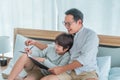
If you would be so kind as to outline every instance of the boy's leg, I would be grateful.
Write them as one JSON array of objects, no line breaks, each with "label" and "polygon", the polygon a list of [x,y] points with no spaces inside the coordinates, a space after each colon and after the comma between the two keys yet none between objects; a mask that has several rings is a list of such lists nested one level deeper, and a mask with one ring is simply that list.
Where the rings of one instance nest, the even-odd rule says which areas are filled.
[{"label": "boy's leg", "polygon": [[45,76],[41,73],[40,68],[39,68],[35,66],[33,70],[32,68],[32,72],[31,70],[24,79],[25,80],[39,80],[43,77]]},{"label": "boy's leg", "polygon": [[34,65],[31,60],[30,60],[26,54],[23,54],[16,62],[8,78],[8,80],[14,80],[23,69],[25,67],[28,72],[31,68],[32,70],[32,68]]}]

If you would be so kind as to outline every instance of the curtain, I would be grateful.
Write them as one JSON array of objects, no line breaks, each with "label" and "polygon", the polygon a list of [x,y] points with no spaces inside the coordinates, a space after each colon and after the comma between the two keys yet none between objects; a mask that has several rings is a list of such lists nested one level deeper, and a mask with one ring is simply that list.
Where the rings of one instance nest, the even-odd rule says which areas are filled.
[{"label": "curtain", "polygon": [[64,12],[69,9],[72,8],[77,8],[83,12],[84,14],[84,26],[87,27],[88,27],[94,30],[99,34],[114,35],[120,35],[120,32],[118,28],[120,27],[119,20],[120,22],[120,4],[119,6],[120,0],[91,0],[93,1],[87,0],[0,0],[0,35],[9,35],[9,36],[13,35],[13,28],[17,27],[30,28],[44,29],[53,30],[57,30],[64,31],[65,29],[63,24],[62,23],[63,19],[64,21]]},{"label": "curtain", "polygon": [[119,25],[120,18],[120,0],[0,0],[0,36],[3,35],[5,35],[10,36],[11,40],[12,43],[13,41],[13,32],[14,28],[18,27],[25,28],[46,29],[51,30],[63,31],[67,31],[62,23],[63,20],[64,22],[64,16],[65,11],[71,8],[76,8],[82,11],[84,15],[84,26],[93,29],[96,33],[100,34],[111,35],[120,36],[120,28],[119,30],[120,24]]},{"label": "curtain", "polygon": [[0,35],[7,35],[11,36],[13,34],[12,31],[13,33],[13,28],[17,27],[26,28],[35,28],[42,29],[57,30],[57,14],[58,12],[56,6],[57,6],[56,4],[56,0],[0,0]]},{"label": "curtain", "polygon": [[[10,36],[11,40],[11,46],[13,46],[13,38],[14,28],[18,27],[21,28],[27,28],[44,29],[53,30],[57,30],[57,24],[58,26],[57,21],[58,23],[57,19],[58,13],[56,5],[56,0],[0,0],[0,36]],[[8,52],[7,56],[8,54],[11,58],[12,56],[12,50],[10,55]]]},{"label": "curtain", "polygon": [[63,29],[63,24],[62,26],[61,20],[64,20],[64,12],[69,9],[72,8],[76,8],[82,11],[84,15],[84,26],[92,29],[98,33],[99,34],[111,35],[120,36],[120,28],[119,30],[120,24],[119,25],[120,19],[120,0],[68,0],[70,1],[66,0],[61,0],[57,1],[58,5],[59,17],[58,22],[59,20],[58,24],[59,22],[59,28],[57,29],[64,30],[66,29]]}]

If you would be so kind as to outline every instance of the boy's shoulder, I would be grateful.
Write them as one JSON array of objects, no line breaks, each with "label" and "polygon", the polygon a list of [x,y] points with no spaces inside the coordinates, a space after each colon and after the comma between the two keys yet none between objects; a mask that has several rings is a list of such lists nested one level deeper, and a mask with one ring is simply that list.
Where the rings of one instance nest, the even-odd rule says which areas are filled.
[{"label": "boy's shoulder", "polygon": [[54,48],[55,47],[55,43],[50,43],[52,44],[48,44],[48,48]]},{"label": "boy's shoulder", "polygon": [[62,56],[66,57],[69,56],[70,58],[70,54],[71,53],[67,52]]}]

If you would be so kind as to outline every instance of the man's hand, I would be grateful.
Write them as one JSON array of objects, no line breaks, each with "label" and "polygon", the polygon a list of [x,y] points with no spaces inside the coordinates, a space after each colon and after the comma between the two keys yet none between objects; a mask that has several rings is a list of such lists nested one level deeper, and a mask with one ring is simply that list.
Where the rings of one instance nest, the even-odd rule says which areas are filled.
[{"label": "man's hand", "polygon": [[59,67],[50,68],[49,71],[54,74],[57,75],[62,73],[66,71],[64,70],[63,66],[57,66]]}]

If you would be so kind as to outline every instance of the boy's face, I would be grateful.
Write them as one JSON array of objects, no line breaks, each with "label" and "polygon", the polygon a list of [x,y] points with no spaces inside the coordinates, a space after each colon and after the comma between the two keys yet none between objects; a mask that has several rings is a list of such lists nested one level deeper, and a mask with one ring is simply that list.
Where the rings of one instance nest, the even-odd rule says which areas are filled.
[{"label": "boy's face", "polygon": [[62,55],[69,49],[62,49],[64,48],[56,43],[55,46],[56,53],[60,54],[58,55]]}]

